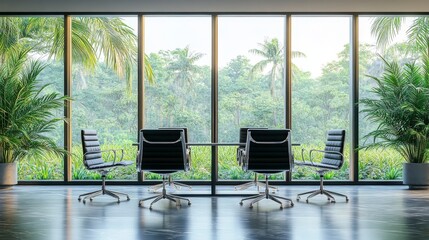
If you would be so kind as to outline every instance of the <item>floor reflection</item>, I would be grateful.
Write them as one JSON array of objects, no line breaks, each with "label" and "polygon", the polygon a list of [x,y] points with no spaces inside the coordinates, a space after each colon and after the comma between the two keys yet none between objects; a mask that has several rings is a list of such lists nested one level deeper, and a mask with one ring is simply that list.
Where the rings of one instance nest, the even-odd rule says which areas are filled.
[{"label": "floor reflection", "polygon": [[[153,194],[140,187],[131,186],[119,187],[132,197],[131,201],[118,203],[107,197],[101,197],[86,204],[77,201],[78,195],[91,189],[89,186],[17,186],[12,189],[0,191],[0,239],[70,240],[91,239],[113,239],[117,240],[134,239],[304,239],[324,239],[328,240],[345,239],[359,240],[376,239],[429,239],[429,191],[410,191],[401,186],[332,186],[333,190],[337,190],[349,194],[350,202],[328,203],[325,198],[315,198],[309,203],[295,201],[295,206],[281,210],[275,202],[264,200],[256,204],[251,210],[247,204],[239,206],[241,196],[215,197],[190,197],[192,206],[182,203],[182,207],[176,207],[175,203],[163,199],[153,206],[153,210],[138,206],[139,199]],[[282,187],[277,194],[295,199],[297,193],[305,191],[312,188],[305,186]]]}]

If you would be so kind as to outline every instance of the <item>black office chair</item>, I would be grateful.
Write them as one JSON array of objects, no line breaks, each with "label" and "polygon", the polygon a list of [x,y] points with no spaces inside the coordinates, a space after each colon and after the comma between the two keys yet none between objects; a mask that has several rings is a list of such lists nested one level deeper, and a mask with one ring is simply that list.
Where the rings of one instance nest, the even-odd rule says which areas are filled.
[{"label": "black office chair", "polygon": [[143,171],[148,171],[162,175],[162,193],[158,195],[146,198],[139,201],[139,206],[143,205],[144,201],[154,199],[151,204],[149,209],[152,209],[153,204],[162,199],[167,199],[176,202],[176,206],[180,206],[180,200],[184,200],[188,202],[188,205],[192,205],[189,199],[169,194],[166,193],[166,186],[170,174],[180,171],[188,171],[190,167],[188,158],[186,152],[186,147],[184,131],[183,129],[144,129],[140,131],[138,161],[138,170]]},{"label": "black office chair", "polygon": [[[297,195],[297,201],[299,201],[301,196],[309,194],[306,200],[308,204],[309,199],[319,194],[328,196],[328,201],[335,202],[334,195],[345,197],[347,203],[349,199],[347,196],[342,194],[326,190],[324,188],[323,184],[324,174],[329,171],[342,169],[341,168],[344,162],[344,157],[343,153],[345,140],[345,130],[333,129],[335,130],[329,130],[327,134],[327,141],[324,150],[311,149],[309,152],[309,159],[310,160],[306,161],[304,155],[305,149],[302,149],[301,153],[302,157],[302,161],[295,161],[295,165],[314,167],[319,175],[320,177],[320,189],[303,193]],[[319,162],[314,162],[313,152],[320,152],[324,154],[322,160]]]},{"label": "black office chair", "polygon": [[[119,149],[101,150],[96,130],[81,130],[81,138],[83,150],[83,161],[85,166],[87,170],[92,170],[97,171],[101,174],[102,180],[102,189],[97,191],[92,192],[80,195],[78,199],[80,201],[83,197],[83,203],[86,203],[86,199],[89,198],[91,202],[94,197],[101,195],[106,195],[111,196],[117,199],[118,203],[120,202],[120,195],[126,196],[127,200],[131,200],[127,194],[113,191],[107,190],[105,186],[105,181],[107,173],[113,169],[117,167],[121,167],[128,166],[134,163],[131,161],[123,161],[124,152],[123,149]],[[103,160],[102,153],[105,152],[113,155],[113,162],[106,162]],[[117,152],[120,151],[120,157],[118,157]],[[119,161],[116,159],[119,158]]]},{"label": "black office chair", "polygon": [[[258,177],[256,173],[255,174],[253,182],[249,182],[235,186],[235,190],[244,190],[255,185],[257,188],[259,192],[259,187],[265,187],[265,183],[261,182],[258,181]],[[239,142],[240,144],[244,144],[246,143],[247,135],[247,131],[250,129],[268,129],[266,128],[240,128]],[[244,155],[245,150],[245,146],[239,146],[237,149],[237,153],[236,153],[238,165],[242,167]],[[274,190],[278,190],[278,188],[273,186],[268,187]]]},{"label": "black office chair", "polygon": [[[168,179],[167,186],[173,187],[176,189],[181,189],[181,187],[185,187],[190,189],[191,191],[192,187],[192,186],[174,181],[172,179],[171,174]],[[180,130],[184,130],[185,140],[186,143],[188,143],[188,129],[184,127],[163,127],[158,129],[167,129]],[[149,187],[148,190],[151,191],[157,191],[157,190],[162,188],[163,187],[163,183],[161,183]],[[186,149],[188,165],[190,166],[191,164],[191,148],[187,146]]]},{"label": "black office chair", "polygon": [[245,200],[253,200],[250,204],[250,208],[252,208],[253,204],[265,198],[270,199],[280,204],[280,208],[283,209],[283,204],[279,199],[285,200],[289,202],[291,207],[294,205],[292,200],[287,198],[270,194],[268,180],[269,175],[288,171],[291,169],[292,157],[290,137],[290,130],[286,129],[267,130],[253,129],[248,130],[244,156],[243,169],[247,171],[252,171],[256,173],[260,173],[265,175],[265,193],[245,198],[240,201],[241,206]]}]

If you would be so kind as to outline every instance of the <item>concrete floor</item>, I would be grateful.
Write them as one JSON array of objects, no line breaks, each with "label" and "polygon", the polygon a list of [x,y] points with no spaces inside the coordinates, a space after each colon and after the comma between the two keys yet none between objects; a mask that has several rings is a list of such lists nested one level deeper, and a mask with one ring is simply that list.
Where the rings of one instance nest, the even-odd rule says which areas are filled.
[{"label": "concrete floor", "polygon": [[[296,194],[314,189],[316,186],[282,186],[275,195],[283,196],[294,199],[295,205],[281,210],[276,202],[265,199],[250,208],[247,202],[242,206],[238,205],[242,196],[190,196],[191,206],[184,203],[179,207],[165,199],[158,202],[149,210],[150,201],[142,207],[138,206],[139,199],[154,195],[142,186],[109,186],[109,189],[128,193],[132,200],[119,203],[107,196],[101,196],[84,204],[76,199],[80,194],[96,190],[98,186],[16,186],[12,188],[0,190],[0,240],[21,239],[48,240],[113,239],[117,240],[140,239],[274,239],[324,239],[328,240],[345,239],[359,240],[400,239],[429,239],[429,190],[409,190],[404,186],[328,186],[327,189],[347,194],[350,200],[347,204],[342,198],[337,198],[337,203],[328,203],[326,197],[317,196],[308,203],[296,201]],[[226,190],[232,187],[222,186]]]}]

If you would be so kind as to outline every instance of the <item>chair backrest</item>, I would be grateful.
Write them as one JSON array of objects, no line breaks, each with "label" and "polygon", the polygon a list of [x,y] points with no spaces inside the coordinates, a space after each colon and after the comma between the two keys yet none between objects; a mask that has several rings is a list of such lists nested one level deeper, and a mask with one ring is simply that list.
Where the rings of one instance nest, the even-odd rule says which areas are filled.
[{"label": "chair backrest", "polygon": [[247,127],[243,128],[240,128],[239,143],[246,143],[247,137],[247,131],[250,129],[269,129],[267,128],[252,128]]},{"label": "chair backrest", "polygon": [[97,130],[85,129],[81,131],[81,139],[83,151],[83,155],[84,165],[88,168],[92,166],[93,165],[100,164],[104,162],[102,158],[100,143],[97,134]]},{"label": "chair backrest", "polygon": [[186,157],[186,146],[184,133],[184,129],[144,129],[140,131],[139,153],[138,160],[140,170],[155,171],[174,171],[187,170]]},{"label": "chair backrest", "polygon": [[274,171],[281,172],[291,169],[292,154],[291,150],[290,133],[290,129],[249,129],[246,144],[246,152],[247,170],[258,171]]},{"label": "chair backrest", "polygon": [[[321,163],[333,166],[339,168],[343,165],[344,159],[343,155],[345,140],[345,130],[341,129],[332,129],[334,130],[329,130],[327,134],[327,139],[324,151],[328,151],[328,153],[324,153],[324,155]],[[329,153],[330,152],[336,152],[341,154]]]},{"label": "chair backrest", "polygon": [[188,128],[184,127],[160,127],[159,129],[175,130],[183,130],[184,132],[185,142],[188,143]]}]

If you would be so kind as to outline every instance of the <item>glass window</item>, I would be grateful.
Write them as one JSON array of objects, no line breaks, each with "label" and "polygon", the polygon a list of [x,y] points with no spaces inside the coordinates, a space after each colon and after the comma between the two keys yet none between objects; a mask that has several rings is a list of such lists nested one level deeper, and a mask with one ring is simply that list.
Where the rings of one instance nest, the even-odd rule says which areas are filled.
[{"label": "glass window", "polygon": [[[111,17],[101,16],[83,17],[77,16],[72,18],[72,67],[73,73],[72,90],[72,133],[73,137],[72,176],[74,180],[91,179],[97,179],[101,177],[97,172],[85,170],[82,159],[82,149],[80,135],[80,129],[93,129],[97,130],[102,149],[124,149],[124,160],[135,161],[137,148],[131,144],[136,142],[138,133],[137,124],[137,41],[137,17]],[[123,180],[137,180],[137,175],[134,164],[130,166],[118,168],[107,175],[108,179]],[[113,161],[106,154],[105,161]]]},{"label": "glass window", "polygon": [[[218,21],[219,40],[218,38],[219,92],[219,142],[239,142],[239,128],[246,127],[285,128],[285,122],[285,16],[219,16]],[[236,147],[219,147],[219,180],[250,179],[252,174],[241,169],[236,160]],[[278,174],[272,179],[284,179],[283,174]]]},{"label": "glass window", "polygon": [[[64,25],[64,17],[56,16],[48,17],[0,17],[0,55],[7,51],[13,47],[18,47],[31,48],[28,57],[31,61],[38,61],[45,67],[38,76],[38,86],[49,84],[43,91],[44,94],[55,92],[62,96],[64,91],[63,85],[64,85],[63,47]],[[18,162],[18,180],[63,180],[64,176],[63,171],[63,158],[50,154],[40,157],[33,157],[31,156]],[[64,137],[63,130],[64,123],[59,122],[54,130],[45,134],[54,139],[59,147],[63,148],[63,141]],[[62,118],[64,114],[63,108],[60,108],[54,113],[57,117]]]},{"label": "glass window", "polygon": [[[153,83],[145,79],[144,112],[144,128],[173,127],[188,127],[188,136],[189,142],[211,142],[211,17],[207,16],[146,16],[145,21],[145,52],[151,65],[154,75]],[[209,180],[211,176],[211,147],[192,146],[192,163],[191,170],[186,173],[177,173],[172,179],[193,180]],[[160,179],[158,174],[145,173],[145,179]]]},{"label": "glass window", "polygon": [[[349,180],[350,126],[350,103],[351,51],[351,17],[345,16],[292,16],[292,122],[292,131],[293,141],[301,144],[302,149],[324,149],[324,144],[326,140],[326,134],[329,129],[346,129],[345,162],[341,170],[327,173],[324,179]],[[302,180],[319,179],[319,175],[310,167],[295,167],[292,177],[296,180]],[[300,148],[295,148],[296,158],[300,159]]]},{"label": "glass window", "polygon": [[[414,43],[416,30],[421,31],[418,27],[421,26],[425,27],[424,22],[424,18],[420,18],[403,16],[359,16],[359,98],[373,98],[374,94],[371,91],[375,85],[375,81],[368,76],[378,77],[382,76],[384,69],[383,57],[388,62],[395,61],[402,65],[408,62],[417,60],[420,52]],[[402,165],[404,161],[400,154],[390,147],[386,149],[367,149],[359,150],[359,179],[366,180],[398,180],[402,179]],[[374,140],[370,138],[364,136],[377,128],[378,124],[371,121],[366,118],[364,113],[359,113],[359,145],[363,147]],[[394,26],[398,26],[397,30],[393,30]],[[418,28],[412,28],[413,25]]]}]

